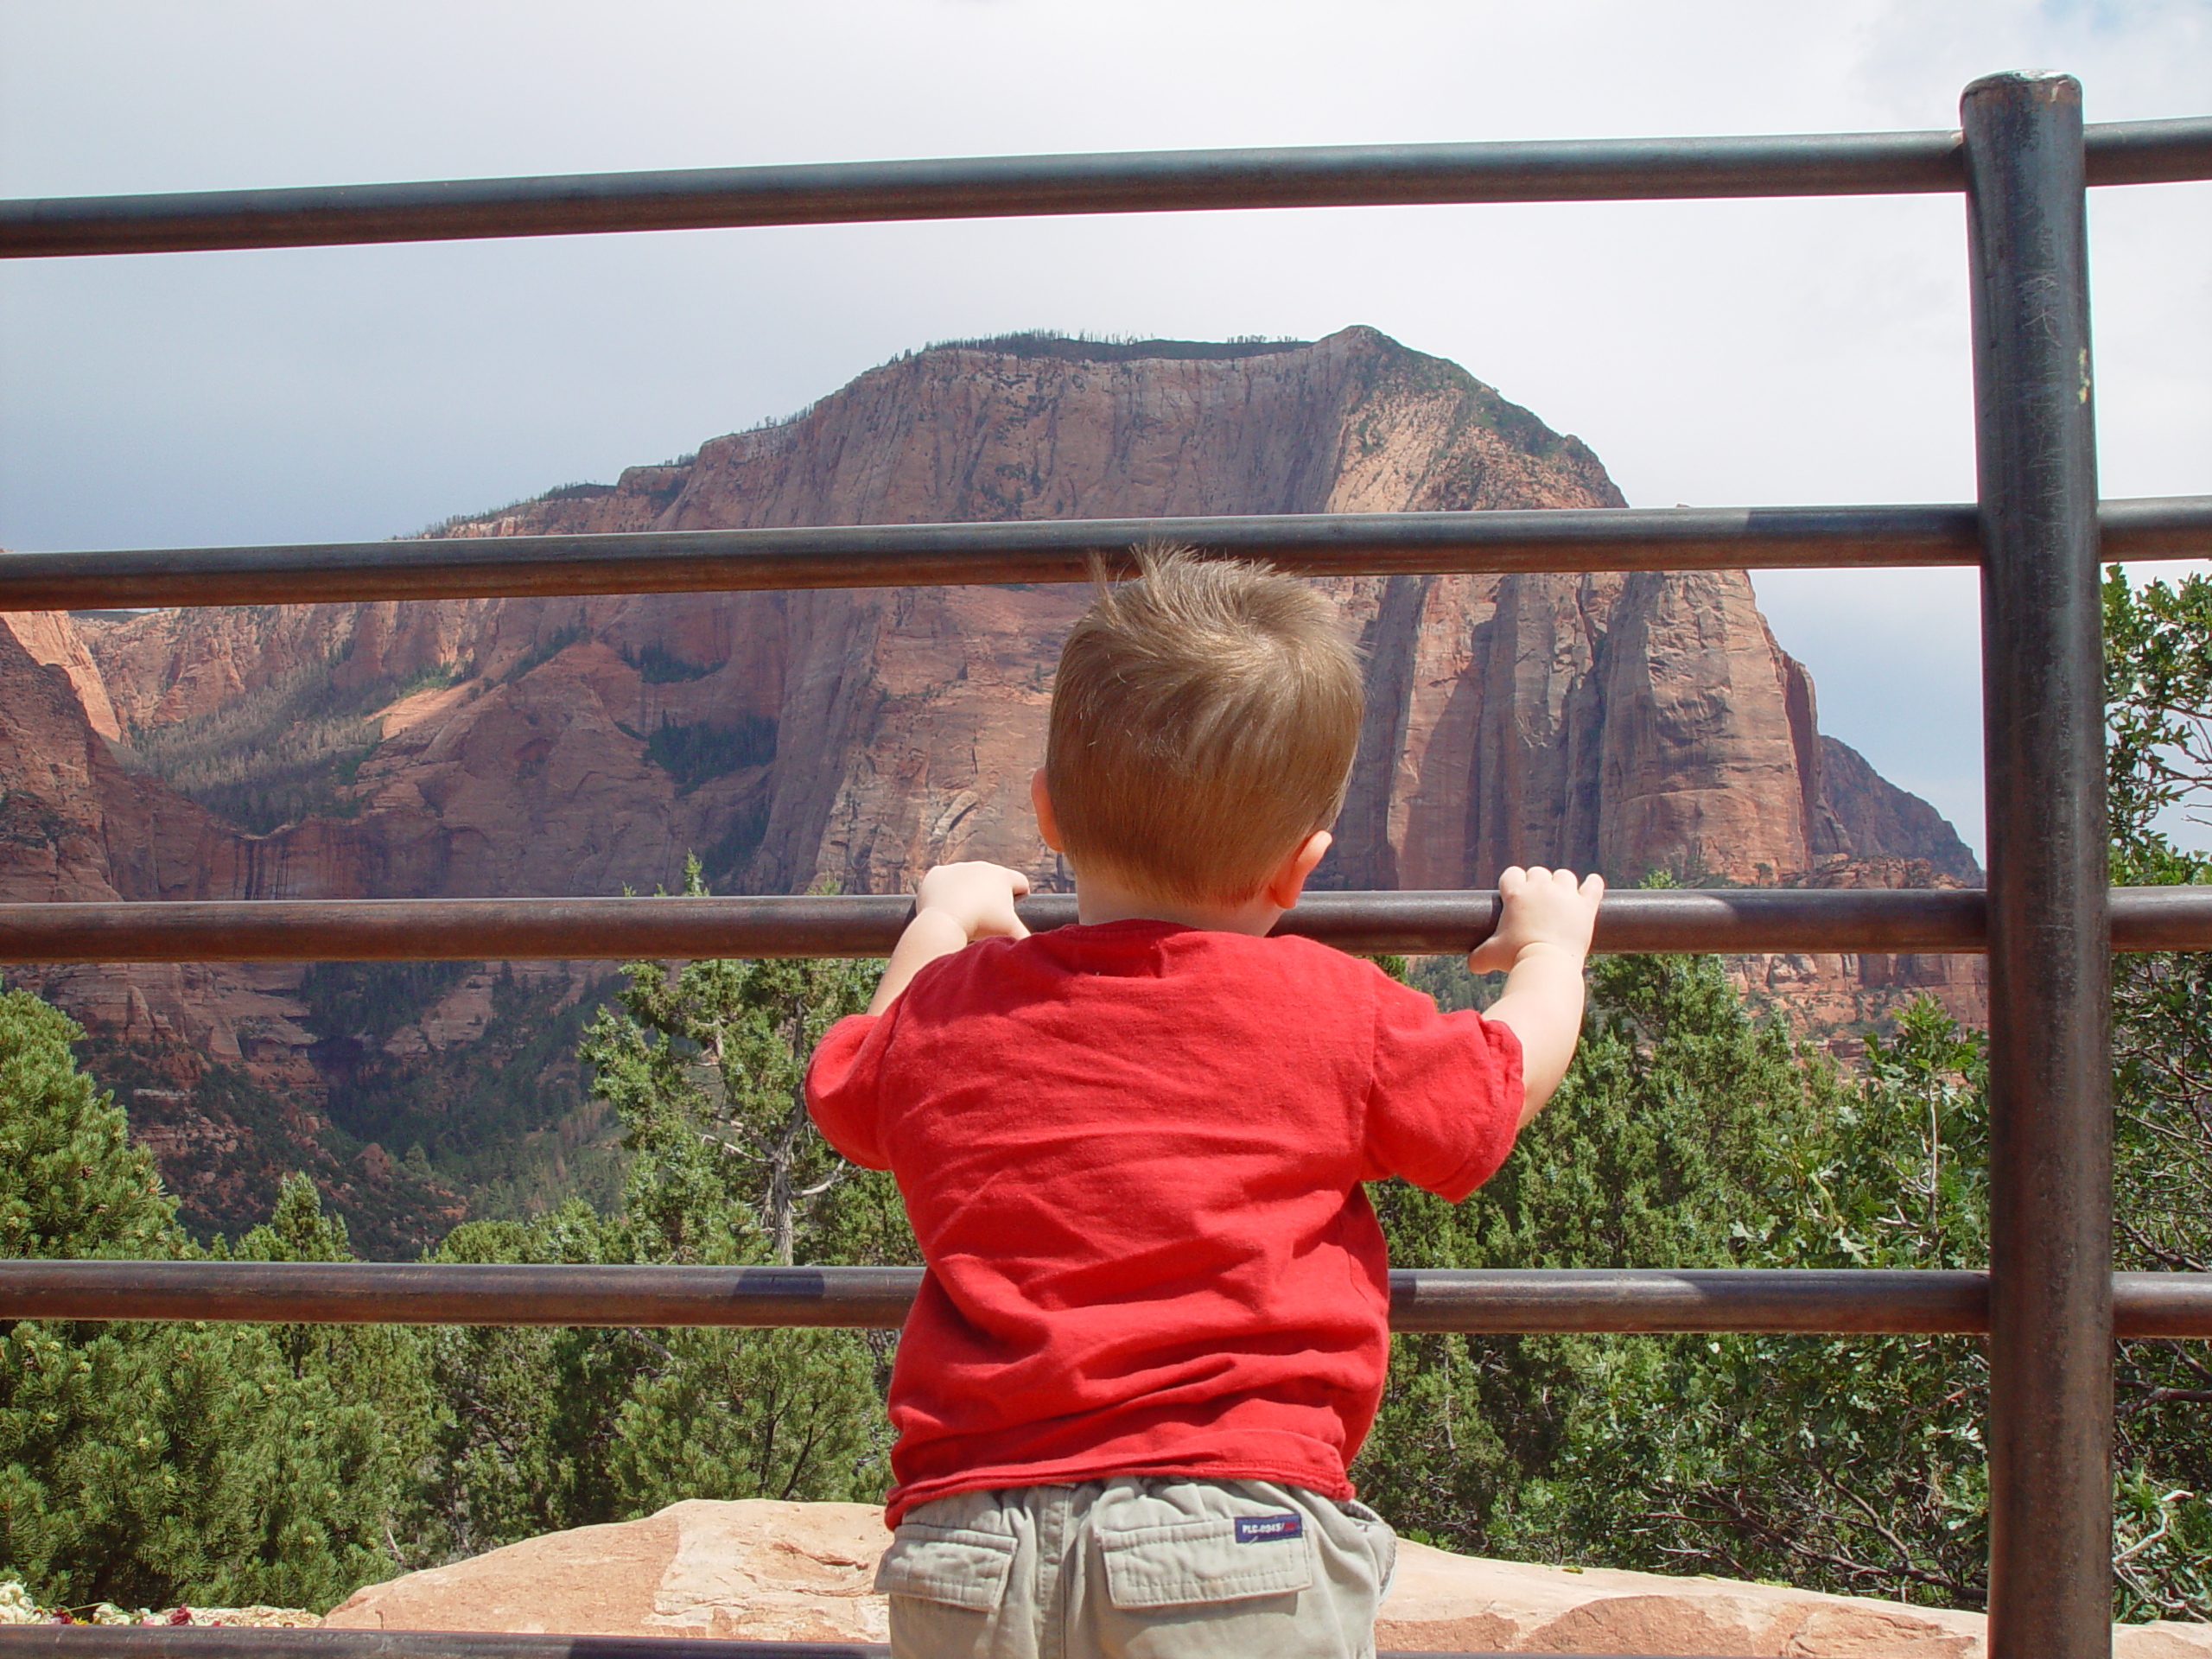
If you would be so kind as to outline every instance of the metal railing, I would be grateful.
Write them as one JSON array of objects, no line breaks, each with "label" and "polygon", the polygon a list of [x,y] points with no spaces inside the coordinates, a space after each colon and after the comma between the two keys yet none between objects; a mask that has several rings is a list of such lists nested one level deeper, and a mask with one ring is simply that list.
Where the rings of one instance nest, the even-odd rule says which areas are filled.
[{"label": "metal railing", "polygon": [[[418,182],[0,203],[0,257],[48,257],[855,222],[1356,206],[1956,193],[1966,188],[1968,146],[1958,130],[1892,133],[1329,147],[946,159]],[[2212,177],[2212,118],[2105,124],[2083,135],[2091,183],[2138,184]]]},{"label": "metal railing", "polygon": [[[1979,512],[1967,505],[1723,509],[1572,509],[778,528],[451,538],[328,544],[18,554],[0,558],[0,610],[664,592],[695,592],[1086,581],[1092,558],[1118,568],[1146,541],[1188,542],[1309,575],[1713,569],[1878,568],[1979,564]],[[2104,502],[2099,518],[2109,556],[2139,562],[2212,556],[2212,496]]]},{"label": "metal railing", "polygon": [[[0,203],[0,257],[34,257],[808,223],[1409,203],[1964,193],[1973,283],[1979,503],[1972,506],[1439,513],[734,531],[10,556],[0,561],[0,609],[1072,580],[1147,538],[1185,540],[1311,574],[1977,564],[1982,569],[1990,886],[1988,892],[1728,891],[1609,895],[1599,925],[1604,950],[1988,952],[1991,966],[1992,1250],[1990,1272],[1649,1271],[1394,1274],[1391,1321],[1397,1330],[1986,1332],[1991,1363],[1992,1659],[2108,1651],[2112,1342],[2115,1336],[2212,1336],[2212,1276],[2110,1272],[2109,950],[2212,947],[2204,891],[2106,888],[2098,562],[2212,556],[2212,498],[2098,504],[2094,489],[2083,216],[2085,187],[2212,178],[2212,118],[2082,127],[2079,86],[2063,76],[2000,75],[1966,89],[1961,131],[996,158]],[[0,1318],[652,1324],[893,1325],[915,1285],[901,1270],[0,1262]],[[905,899],[469,899],[0,906],[0,961],[880,954],[906,918]],[[690,1654],[684,1640],[371,1632],[0,1630],[0,1652],[502,1656]],[[1354,950],[1465,950],[1492,925],[1490,893],[1317,893],[1288,925]],[[714,1643],[714,1654],[859,1654],[864,1646]],[[1033,926],[1070,919],[1065,899],[1030,901]]]},{"label": "metal railing", "polygon": [[[898,1328],[921,1283],[920,1268],[498,1264],[0,1261],[0,1317],[54,1320],[205,1320],[223,1322],[502,1325]],[[1395,1269],[1389,1276],[1391,1329],[1429,1332],[1699,1332],[1984,1334],[1989,1330],[1989,1275],[1974,1271],[1853,1269]],[[2212,1338],[2212,1274],[2121,1274],[2113,1276],[2114,1335],[2128,1338]]]},{"label": "metal railing", "polygon": [[[887,956],[913,911],[906,896],[794,896],[0,903],[0,962],[524,960]],[[1986,895],[1980,889],[1739,889],[1611,892],[1601,902],[1594,946],[1600,954],[1787,953],[1980,954],[1986,950]],[[1309,893],[1275,929],[1359,954],[1463,954],[1495,927],[1499,902],[1492,891]],[[2135,952],[2212,950],[2212,887],[2139,887],[2113,891],[2110,931],[2114,950]],[[1073,895],[1043,893],[1020,901],[1019,912],[1033,931],[1075,922]]]}]

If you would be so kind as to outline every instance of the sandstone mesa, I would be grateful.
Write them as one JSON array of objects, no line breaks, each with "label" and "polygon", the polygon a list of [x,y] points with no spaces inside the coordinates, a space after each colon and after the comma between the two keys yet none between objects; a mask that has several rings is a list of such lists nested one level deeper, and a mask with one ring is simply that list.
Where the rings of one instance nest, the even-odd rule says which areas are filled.
[{"label": "sandstone mesa", "polygon": [[[717,891],[795,892],[825,876],[849,892],[895,892],[940,859],[989,857],[1064,888],[1067,873],[1036,842],[1026,804],[1059,640],[1085,601],[1078,586],[447,601],[9,616],[0,647],[0,899],[159,899],[589,894],[669,886],[696,851]],[[1368,659],[1369,721],[1325,887],[1485,886],[1505,862],[1550,861],[1631,881],[1650,868],[1757,884],[1925,886],[1980,879],[1950,825],[1819,730],[1811,677],[1774,641],[1740,571],[1327,579]],[[1454,365],[1357,327],[1313,343],[1098,345],[1033,336],[931,348],[881,365],[789,421],[709,441],[695,455],[439,527],[444,536],[1063,518],[1622,505],[1598,458]],[[62,966],[17,974],[86,1024],[168,1067],[180,1104],[143,1084],[129,1104],[174,1179],[219,1213],[226,1156],[273,1134],[306,1157],[317,1131],[333,1033],[310,1027],[297,965]],[[1873,957],[1750,958],[1741,975],[1816,1032],[1846,1029],[1924,989],[1972,1019],[1982,1003],[1978,960]],[[442,1053],[483,1031],[490,980],[479,975],[382,1045],[398,1057]],[[184,1103],[207,1063],[236,1065],[286,1101],[283,1122],[255,1128]],[[305,804],[282,822],[242,823],[233,802],[284,785]],[[523,970],[574,995],[603,965],[546,963]],[[242,766],[246,794],[192,782]]]}]

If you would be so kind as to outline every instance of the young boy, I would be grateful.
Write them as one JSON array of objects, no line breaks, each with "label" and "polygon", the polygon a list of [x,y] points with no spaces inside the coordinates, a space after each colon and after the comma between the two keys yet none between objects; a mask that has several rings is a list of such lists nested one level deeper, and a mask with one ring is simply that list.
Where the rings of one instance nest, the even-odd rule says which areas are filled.
[{"label": "young boy", "polygon": [[1015,913],[1022,874],[980,862],[931,870],[869,1012],[833,1027],[812,1058],[807,1091],[817,1124],[848,1159],[895,1173],[929,1270],[899,1348],[892,1386],[894,1539],[880,1567],[896,1655],[1060,1659],[1062,1656],[1366,1656],[1395,1552],[1389,1528],[1353,1497],[1345,1472],[1376,1414],[1388,1358],[1384,1242],[1361,1183],[1398,1174],[1456,1202],[1489,1177],[1564,1074],[1580,1025],[1583,966],[1603,883],[1540,868],[1504,872],[1503,923],[1469,962],[1509,976],[1488,1014],[1447,1014],[1363,961],[1300,938],[1267,937],[1329,846],[1361,725],[1361,674],[1329,602],[1294,578],[1174,551],[1147,557],[1141,579],[1103,589],[1063,651],[1034,803],[1041,834],[1075,873],[1080,925],[1033,937]]}]

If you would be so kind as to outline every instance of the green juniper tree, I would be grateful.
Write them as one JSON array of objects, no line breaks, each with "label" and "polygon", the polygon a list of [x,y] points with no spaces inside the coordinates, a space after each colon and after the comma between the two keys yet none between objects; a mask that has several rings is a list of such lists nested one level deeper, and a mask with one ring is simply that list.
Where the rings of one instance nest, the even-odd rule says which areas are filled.
[{"label": "green juniper tree", "polygon": [[[1399,1338],[1384,1413],[1358,1474],[1380,1508],[1414,1534],[1460,1548],[1527,1558],[1782,1580],[1816,1587],[1971,1604],[1979,1598],[1979,1353],[1957,1339],[1743,1337],[1430,1337]],[[1600,958],[1583,1046],[1567,1081],[1497,1178],[1457,1209],[1402,1186],[1382,1195],[1395,1260],[1426,1265],[1515,1267],[1977,1265],[1984,1251],[1978,1047],[1930,1004],[1908,1013],[1894,1041],[1871,1040],[1866,1071],[1853,1081],[1748,1013],[1715,958]]]},{"label": "green juniper tree", "polygon": [[[706,1262],[864,1259],[912,1250],[887,1177],[849,1166],[823,1141],[807,1116],[803,1074],[816,1043],[832,1023],[866,1007],[880,972],[880,964],[837,959],[690,962],[671,977],[659,963],[632,963],[617,1006],[602,1011],[578,1051],[626,1125],[625,1147],[639,1155],[626,1194],[625,1216],[641,1259]],[[705,893],[696,857],[686,861],[684,893]]]},{"label": "green juniper tree", "polygon": [[[321,1606],[394,1569],[385,1541],[402,1497],[409,1422],[424,1415],[402,1341],[378,1332],[337,1339],[257,1326],[16,1322],[0,1325],[0,1564],[22,1573],[35,1598],[50,1605],[266,1601]],[[69,1046],[81,1035],[65,1017],[22,991],[0,995],[0,1251],[16,1256],[171,1259],[195,1255],[144,1151],[130,1144],[123,1112],[77,1069]],[[232,1253],[266,1260],[327,1240],[310,1186],[289,1186],[275,1226],[251,1233]]]},{"label": "green juniper tree", "polygon": [[[420,1530],[441,1554],[469,1554],[548,1530],[632,1516],[685,1497],[875,1498],[886,1482],[880,1395],[888,1339],[846,1331],[683,1329],[517,1329],[439,1330],[429,1339],[430,1386],[442,1403]],[[698,961],[672,974],[659,963],[630,963],[625,989],[589,1026],[578,1049],[599,1093],[620,1116],[629,1160],[619,1213],[602,1218],[576,1202],[535,1221],[476,1221],[454,1230],[436,1251],[436,1260],[761,1265],[913,1261],[912,1239],[889,1179],[849,1166],[820,1140],[804,1110],[803,1070],[817,1040],[834,1020],[866,1006],[879,972],[874,964],[832,961]],[[683,892],[705,892],[696,859],[687,861]]]},{"label": "green juniper tree", "polygon": [[[2115,1258],[2120,1270],[2212,1272],[2212,957],[2202,953],[2120,955],[2114,959]],[[2109,787],[2114,881],[2139,885],[2202,885],[2212,880],[2212,859],[2183,849],[2171,831],[2185,823],[2202,830],[2212,815],[2212,582],[2199,575],[2137,588],[2115,567],[2105,584]],[[2116,1380],[2117,1545],[2114,1565],[2120,1605],[2129,1616],[2212,1618],[2212,1433],[2205,1427],[2212,1401],[2212,1356],[2202,1343],[2133,1342],[2120,1344]]]},{"label": "green juniper tree", "polygon": [[[479,1553],[546,1532],[624,1517],[607,1472],[608,1452],[620,1406],[651,1353],[649,1336],[631,1331],[524,1326],[445,1326],[423,1332],[426,1385],[436,1403],[429,1431],[432,1447],[417,1488],[414,1533],[424,1564]],[[580,1265],[623,1258],[607,1249],[607,1224],[578,1200],[529,1221],[484,1220],[454,1228],[427,1259],[452,1263],[527,1262]]]}]

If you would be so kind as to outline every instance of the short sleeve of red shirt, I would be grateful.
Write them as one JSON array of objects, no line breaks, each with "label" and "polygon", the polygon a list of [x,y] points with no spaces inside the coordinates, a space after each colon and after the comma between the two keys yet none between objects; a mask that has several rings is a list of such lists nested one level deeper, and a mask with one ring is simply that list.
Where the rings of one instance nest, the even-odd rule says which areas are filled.
[{"label": "short sleeve of red shirt", "polygon": [[1366,1117],[1366,1179],[1396,1174],[1454,1203],[1468,1196],[1501,1166],[1514,1143],[1523,1100],[1522,1051],[1512,1029],[1469,1011],[1440,1014],[1428,996],[1387,979],[1376,988],[1373,1078]]},{"label": "short sleeve of red shirt", "polygon": [[861,1014],[846,1017],[831,1027],[817,1045],[806,1073],[806,1097],[811,1116],[823,1135],[841,1155],[860,1166],[880,1170],[890,1168],[890,1158],[882,1148],[876,1079],[893,1023],[893,1015]]}]

